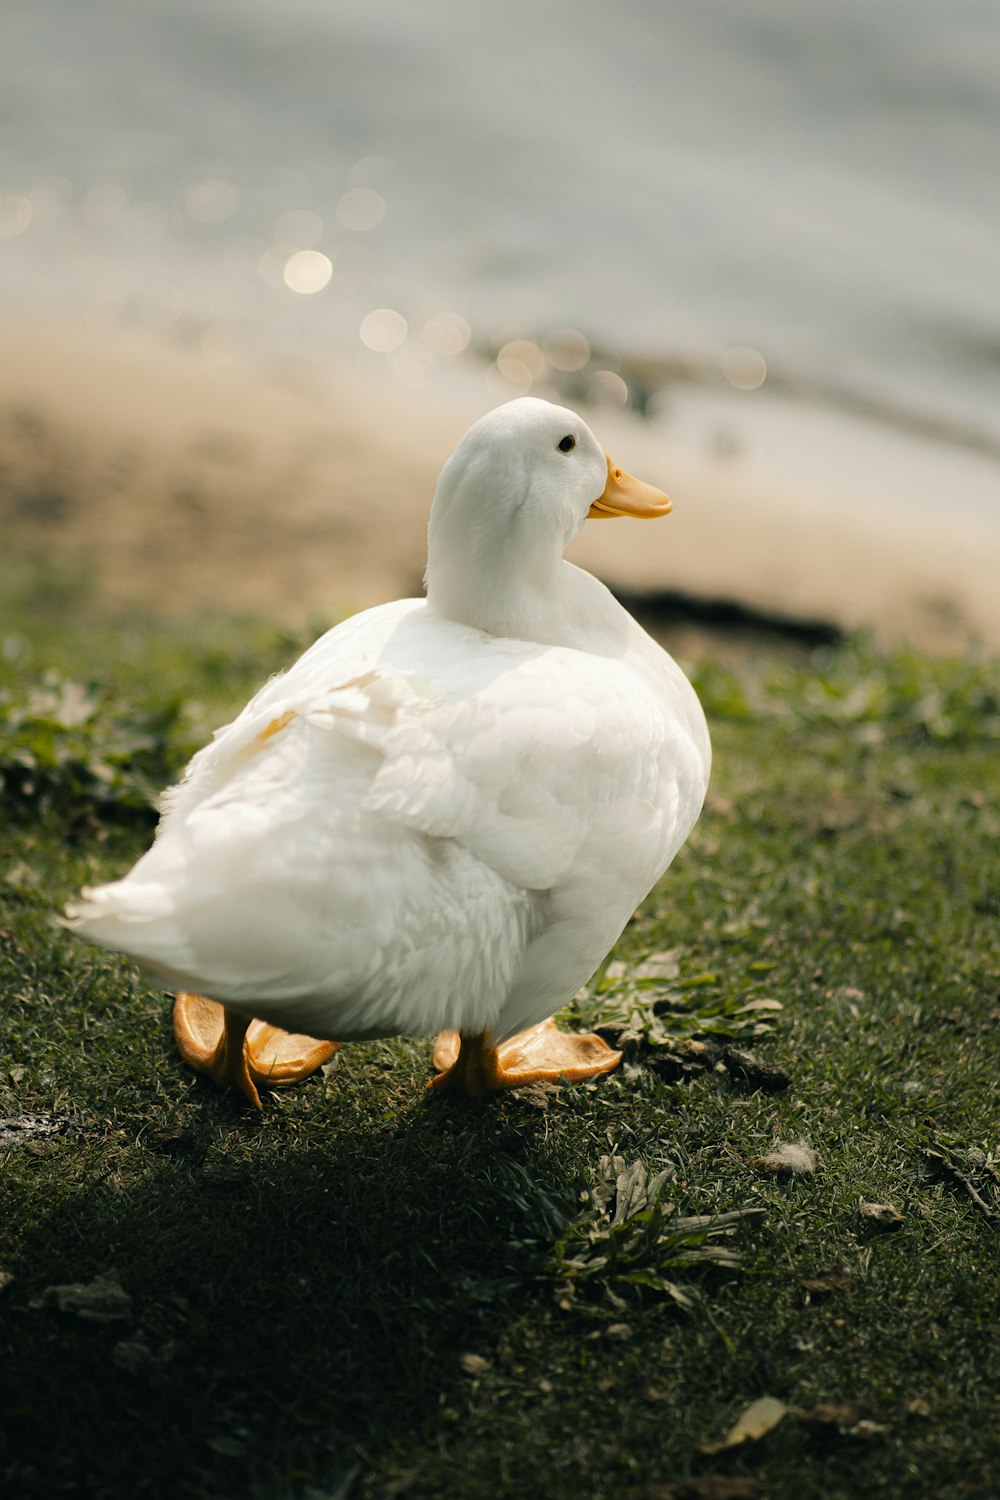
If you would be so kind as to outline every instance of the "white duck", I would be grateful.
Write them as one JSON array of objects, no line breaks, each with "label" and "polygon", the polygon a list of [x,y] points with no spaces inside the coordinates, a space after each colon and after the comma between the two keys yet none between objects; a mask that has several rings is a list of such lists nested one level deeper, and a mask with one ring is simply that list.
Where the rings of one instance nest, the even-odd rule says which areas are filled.
[{"label": "white duck", "polygon": [[177,995],[173,1020],[182,1057],[223,1085],[236,1085],[259,1107],[257,1084],[291,1082],[317,1068],[343,1040],[438,1032],[435,1082],[475,1095],[551,1077],[586,1078],[611,1070],[621,1058],[596,1037],[564,1034],[548,1019],[585,983],[689,834],[700,812],[709,774],[710,746],[703,712],[683,672],[594,578],[561,556],[588,516],[660,517],[671,509],[668,497],[615,468],[577,414],[527,397],[491,411],[470,429],[442,472],[430,516],[426,600],[410,599],[367,610],[328,632],[194,757],[181,783],[166,794],[157,840],[124,879],[86,892],[68,912],[69,926],[88,940],[131,955]]}]

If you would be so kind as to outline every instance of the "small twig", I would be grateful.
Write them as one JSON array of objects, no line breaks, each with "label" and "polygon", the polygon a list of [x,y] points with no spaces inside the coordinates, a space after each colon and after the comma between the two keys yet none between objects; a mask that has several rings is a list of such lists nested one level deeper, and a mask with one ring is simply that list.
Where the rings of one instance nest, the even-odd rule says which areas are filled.
[{"label": "small twig", "polygon": [[972,1202],[987,1218],[994,1220],[998,1217],[997,1212],[983,1199],[969,1179],[943,1154],[925,1147],[924,1155],[936,1163],[940,1172],[954,1182],[968,1195]]}]

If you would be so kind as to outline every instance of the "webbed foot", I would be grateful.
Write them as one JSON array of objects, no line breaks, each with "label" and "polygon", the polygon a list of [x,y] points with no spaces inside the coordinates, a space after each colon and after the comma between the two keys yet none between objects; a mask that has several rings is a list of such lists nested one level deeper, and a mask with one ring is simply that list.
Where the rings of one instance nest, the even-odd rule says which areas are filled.
[{"label": "webbed foot", "polygon": [[505,1089],[525,1087],[538,1082],[583,1081],[612,1071],[621,1061],[621,1053],[614,1051],[593,1033],[573,1034],[561,1032],[550,1018],[524,1031],[497,1047],[485,1035],[463,1036],[456,1031],[442,1031],[435,1042],[433,1063],[440,1071],[428,1086],[459,1091],[470,1097],[480,1097]]},{"label": "webbed foot", "polygon": [[295,1083],[315,1072],[337,1051],[339,1044],[285,1031],[258,1020],[250,1021],[209,998],[181,990],[176,996],[173,1014],[174,1033],[180,1055],[192,1068],[209,1075],[220,1088],[238,1088],[255,1108],[262,1109],[258,1088],[284,1086]]}]

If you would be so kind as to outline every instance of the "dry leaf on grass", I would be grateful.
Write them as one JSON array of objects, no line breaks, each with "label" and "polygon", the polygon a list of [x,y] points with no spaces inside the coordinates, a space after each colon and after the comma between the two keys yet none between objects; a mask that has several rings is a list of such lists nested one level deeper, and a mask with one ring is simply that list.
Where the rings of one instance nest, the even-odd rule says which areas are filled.
[{"label": "dry leaf on grass", "polygon": [[558,1096],[560,1089],[558,1084],[543,1080],[536,1083],[519,1088],[510,1090],[511,1097],[516,1099],[521,1103],[542,1111],[547,1111],[554,1098]]},{"label": "dry leaf on grass", "polygon": [[0,1118],[0,1146],[13,1146],[26,1144],[40,1137],[46,1137],[64,1132],[69,1126],[71,1122],[67,1116],[50,1116],[26,1113],[16,1116]]},{"label": "dry leaf on grass", "polygon": [[869,1227],[884,1231],[893,1231],[899,1229],[904,1221],[904,1215],[894,1205],[869,1202],[859,1199],[858,1208],[859,1215]]},{"label": "dry leaf on grass", "polygon": [[824,1295],[837,1291],[845,1291],[850,1289],[854,1280],[853,1274],[841,1264],[822,1268],[810,1277],[800,1279],[802,1289],[814,1295]]},{"label": "dry leaf on grass", "polygon": [[773,1397],[765,1396],[755,1401],[743,1411],[735,1424],[721,1441],[699,1445],[700,1452],[711,1455],[757,1440],[772,1430],[786,1415],[788,1408],[783,1402]]},{"label": "dry leaf on grass", "polygon": [[76,1283],[50,1286],[28,1304],[34,1310],[55,1305],[59,1312],[92,1322],[105,1323],[130,1320],[132,1316],[132,1299],[122,1288],[116,1272],[112,1270],[88,1283]]},{"label": "dry leaf on grass", "polygon": [[822,1402],[807,1410],[795,1413],[805,1426],[818,1435],[841,1437],[866,1440],[887,1432],[887,1426],[865,1416],[862,1408],[853,1402],[843,1404]]}]

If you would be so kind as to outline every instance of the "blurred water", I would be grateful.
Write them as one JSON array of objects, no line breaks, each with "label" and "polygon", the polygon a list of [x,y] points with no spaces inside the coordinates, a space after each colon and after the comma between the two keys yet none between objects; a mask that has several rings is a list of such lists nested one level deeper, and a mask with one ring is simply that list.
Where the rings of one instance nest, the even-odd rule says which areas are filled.
[{"label": "blurred water", "polygon": [[[360,348],[362,319],[378,308],[398,315],[368,324],[368,344],[415,382],[473,340],[494,345],[571,326],[613,356],[654,362],[716,378],[715,402],[742,385],[723,378],[725,351],[747,347],[762,356],[766,386],[911,433],[928,421],[938,443],[984,459],[1000,484],[1000,6],[988,0],[697,0],[545,0],[422,0],[211,0],[5,0],[0,48],[0,302],[88,320],[153,324],[221,350],[231,345],[315,354]],[[514,390],[531,376],[512,364]]]}]

